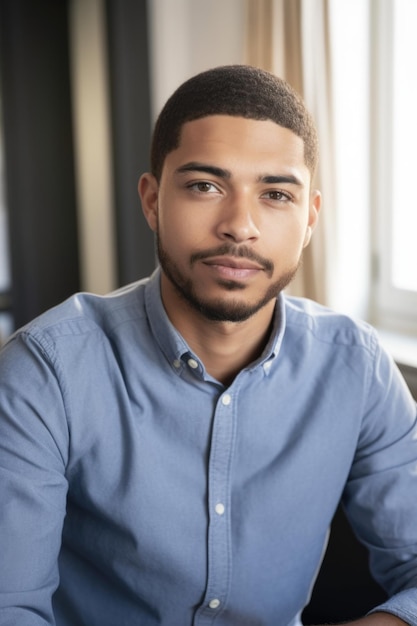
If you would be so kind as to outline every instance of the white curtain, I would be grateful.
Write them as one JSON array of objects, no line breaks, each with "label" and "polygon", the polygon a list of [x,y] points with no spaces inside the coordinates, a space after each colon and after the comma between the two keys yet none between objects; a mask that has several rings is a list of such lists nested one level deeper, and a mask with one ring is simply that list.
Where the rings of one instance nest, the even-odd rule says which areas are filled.
[{"label": "white curtain", "polygon": [[323,205],[318,227],[309,246],[304,253],[303,264],[295,280],[287,291],[293,294],[308,297],[327,305],[334,280],[332,262],[336,257],[334,247],[336,241],[335,193],[331,67],[328,16],[328,0],[246,0],[246,40],[245,63],[260,67],[286,79],[304,99],[317,124],[320,143],[320,161],[314,184],[323,193]]}]

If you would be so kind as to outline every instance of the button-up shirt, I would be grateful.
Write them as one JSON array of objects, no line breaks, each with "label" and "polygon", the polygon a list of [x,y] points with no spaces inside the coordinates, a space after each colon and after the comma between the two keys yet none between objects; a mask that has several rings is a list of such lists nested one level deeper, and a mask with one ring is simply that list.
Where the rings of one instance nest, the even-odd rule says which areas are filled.
[{"label": "button-up shirt", "polygon": [[354,530],[370,550],[372,571],[391,597],[382,608],[417,626],[417,447],[416,406],[394,364],[380,346],[374,330],[306,300],[279,296],[270,339],[260,358],[243,369],[228,387],[213,378],[170,322],[161,303],[159,270],[151,277],[105,297],[79,293],[18,331],[3,349],[0,364],[0,619],[1,626],[81,626],[157,626],[282,626],[298,624],[322,558],[332,517],[341,497]]}]

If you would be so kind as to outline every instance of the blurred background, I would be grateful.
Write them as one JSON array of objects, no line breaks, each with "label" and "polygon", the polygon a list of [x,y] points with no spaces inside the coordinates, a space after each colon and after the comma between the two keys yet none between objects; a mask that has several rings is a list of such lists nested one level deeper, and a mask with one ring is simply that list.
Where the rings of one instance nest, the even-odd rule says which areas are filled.
[{"label": "blurred background", "polygon": [[322,220],[292,291],[372,322],[388,336],[396,334],[398,356],[402,347],[417,366],[417,345],[410,340],[417,335],[417,255],[414,243],[417,221],[416,200],[411,196],[415,162],[417,91],[415,76],[417,5],[413,0],[180,0],[0,0],[0,298],[3,335],[79,289],[103,293],[148,274],[155,264],[152,238],[142,217],[136,191],[137,178],[147,167],[152,124],[166,99],[183,80],[200,71],[219,64],[252,63],[285,77],[303,96],[319,127],[321,158],[316,184],[325,196]]},{"label": "blurred background", "polygon": [[[306,254],[303,268],[290,290],[293,294],[307,296],[375,325],[403,372],[413,393],[417,394],[417,207],[415,188],[417,131],[417,90],[415,64],[417,53],[417,1],[411,0],[95,0],[0,0],[0,335],[4,340],[13,330],[78,290],[104,293],[149,274],[156,265],[153,238],[141,214],[136,188],[139,175],[147,169],[152,126],[165,100],[185,78],[217,64],[246,63],[263,67],[287,79],[303,96],[318,125],[322,154],[316,182],[325,197],[320,225]],[[354,547],[343,517],[335,525],[341,529],[345,549],[342,555],[331,541],[330,574],[319,579],[316,600],[305,620],[339,619],[338,608],[343,607],[344,620],[361,611],[381,593],[368,579],[350,573],[365,556]],[[340,583],[340,562],[349,582]],[[327,614],[320,615],[326,597]]]}]

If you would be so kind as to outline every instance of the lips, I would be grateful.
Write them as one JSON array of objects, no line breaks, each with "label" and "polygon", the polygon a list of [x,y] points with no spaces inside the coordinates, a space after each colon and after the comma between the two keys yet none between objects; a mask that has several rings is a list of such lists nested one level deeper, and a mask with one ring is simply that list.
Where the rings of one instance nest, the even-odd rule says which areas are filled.
[{"label": "lips", "polygon": [[239,270],[263,270],[263,267],[255,262],[245,258],[238,258],[232,257],[220,256],[218,257],[212,257],[203,261],[204,264],[213,266],[217,266]]},{"label": "lips", "polygon": [[221,280],[232,281],[243,281],[245,282],[253,278],[263,270],[262,266],[254,261],[244,258],[239,258],[223,256],[216,257],[212,257],[203,260],[203,263],[214,276]]},{"label": "lips", "polygon": [[242,245],[238,246],[225,243],[217,247],[198,251],[191,255],[190,260],[191,268],[195,263],[200,262],[209,269],[226,272],[228,271],[231,276],[234,271],[236,276],[239,271],[243,277],[245,272],[248,277],[255,276],[261,272],[265,272],[267,276],[272,277],[274,270],[274,265],[272,261],[260,255],[249,246]]}]

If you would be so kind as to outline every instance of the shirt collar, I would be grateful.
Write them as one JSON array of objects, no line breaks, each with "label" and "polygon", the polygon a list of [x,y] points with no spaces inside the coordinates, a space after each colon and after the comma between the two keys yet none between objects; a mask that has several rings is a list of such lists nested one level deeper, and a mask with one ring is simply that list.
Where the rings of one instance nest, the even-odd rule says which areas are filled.
[{"label": "shirt collar", "polygon": [[265,374],[269,374],[270,370],[280,351],[285,331],[286,321],[286,316],[285,297],[283,293],[280,293],[276,302],[271,332],[268,342],[259,358],[250,365],[247,369],[250,371],[258,367],[263,367]]},{"label": "shirt collar", "polygon": [[[158,267],[149,279],[145,289],[145,305],[149,324],[155,339],[176,373],[180,374],[184,364],[194,360],[200,371],[204,371],[204,366],[190,348],[187,343],[170,321],[162,304],[160,283],[161,271]],[[285,329],[285,297],[281,294],[277,297],[271,334],[268,342],[260,357],[246,369],[251,370],[261,366],[268,375],[272,364],[278,355],[281,347]]]},{"label": "shirt collar", "polygon": [[185,359],[189,360],[193,357],[197,363],[198,358],[192,354],[190,348],[184,339],[169,320],[163,305],[161,295],[160,281],[161,273],[160,268],[157,268],[152,275],[145,288],[145,305],[148,321],[152,331],[153,335],[161,350],[171,365],[175,372],[180,373]]}]

